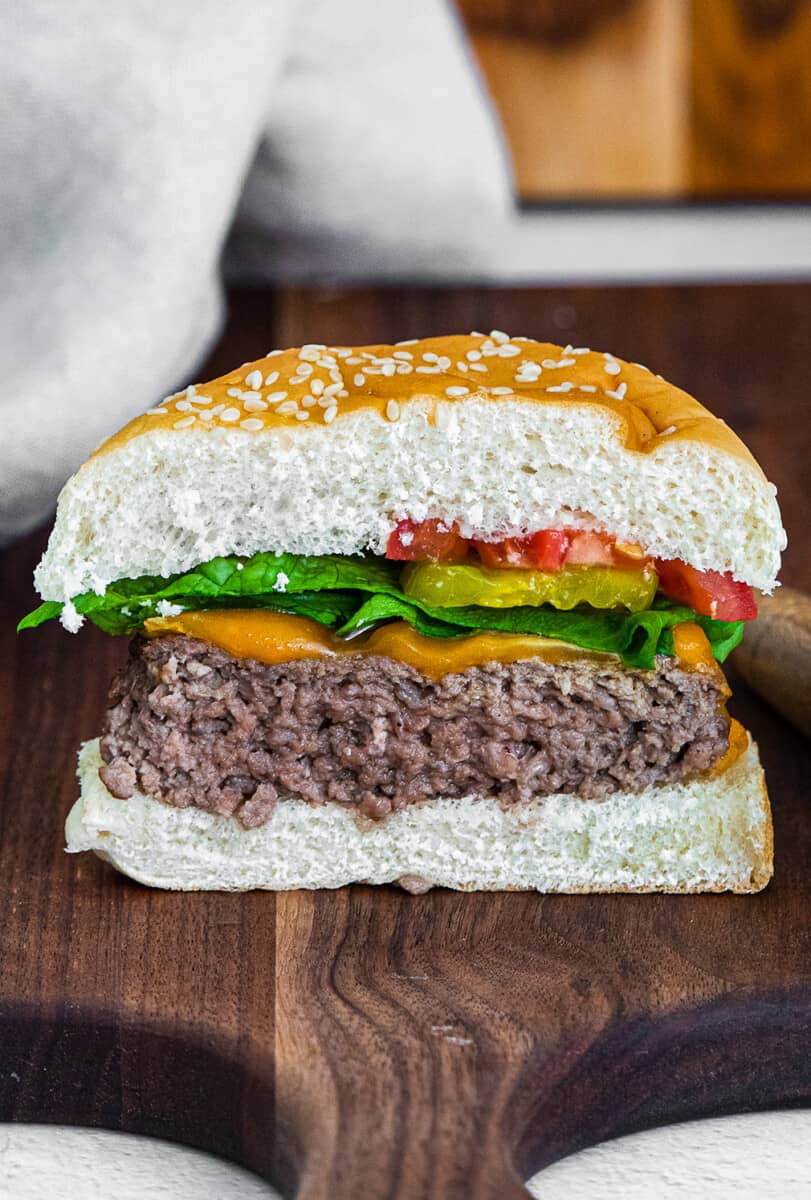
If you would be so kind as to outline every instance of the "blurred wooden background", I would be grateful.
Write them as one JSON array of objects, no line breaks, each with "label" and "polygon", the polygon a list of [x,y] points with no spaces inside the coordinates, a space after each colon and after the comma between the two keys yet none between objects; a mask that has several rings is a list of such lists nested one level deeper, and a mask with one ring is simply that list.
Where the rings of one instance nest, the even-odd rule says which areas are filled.
[{"label": "blurred wooden background", "polygon": [[511,147],[519,193],[525,201],[566,200],[721,198],[807,199],[811,194],[811,0],[456,0]]}]

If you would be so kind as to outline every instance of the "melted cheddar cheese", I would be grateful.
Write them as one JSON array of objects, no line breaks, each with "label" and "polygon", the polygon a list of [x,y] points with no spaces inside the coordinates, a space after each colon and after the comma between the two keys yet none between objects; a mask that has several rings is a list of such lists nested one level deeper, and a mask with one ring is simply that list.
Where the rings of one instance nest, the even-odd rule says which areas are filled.
[{"label": "melted cheddar cheese", "polygon": [[338,638],[322,625],[308,618],[259,610],[189,611],[178,616],[148,619],[145,625],[147,636],[157,636],[171,632],[185,634],[213,644],[236,657],[251,658],[270,665],[303,659],[351,654],[379,655],[407,663],[434,680],[489,662],[513,663],[530,657],[556,663],[586,659],[616,665],[621,661],[612,654],[583,650],[568,643],[538,636],[483,632],[444,639],[428,637],[417,632],[406,621],[393,622],[349,640]]}]

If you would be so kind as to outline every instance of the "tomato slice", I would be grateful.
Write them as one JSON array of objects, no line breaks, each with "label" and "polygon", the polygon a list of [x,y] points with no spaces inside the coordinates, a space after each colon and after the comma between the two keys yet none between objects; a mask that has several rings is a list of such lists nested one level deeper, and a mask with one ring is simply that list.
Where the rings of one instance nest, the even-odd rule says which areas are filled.
[{"label": "tomato slice", "polygon": [[568,531],[551,529],[541,531],[529,537],[534,566],[541,571],[557,572],[561,569],[570,549],[571,537]]},{"label": "tomato slice", "polygon": [[525,568],[557,573],[563,565],[570,542],[569,534],[562,530],[545,530],[525,537],[505,539],[499,542],[474,541],[473,545],[483,564],[489,568]]},{"label": "tomato slice", "polygon": [[732,621],[754,619],[757,615],[757,607],[751,586],[733,579],[731,574],[712,571],[700,571],[680,560],[655,560],[661,591],[670,598],[681,601],[694,609],[697,613],[717,619]]},{"label": "tomato slice", "polygon": [[461,536],[455,523],[449,526],[439,519],[429,519],[419,522],[406,519],[399,522],[389,537],[386,549],[386,557],[391,560],[404,561],[426,561],[460,563],[467,557],[469,542]]},{"label": "tomato slice", "polygon": [[571,543],[566,556],[566,565],[602,565],[609,566],[614,565],[615,559],[613,552],[613,545],[614,539],[608,535],[594,531],[581,531],[573,530],[571,534]]}]

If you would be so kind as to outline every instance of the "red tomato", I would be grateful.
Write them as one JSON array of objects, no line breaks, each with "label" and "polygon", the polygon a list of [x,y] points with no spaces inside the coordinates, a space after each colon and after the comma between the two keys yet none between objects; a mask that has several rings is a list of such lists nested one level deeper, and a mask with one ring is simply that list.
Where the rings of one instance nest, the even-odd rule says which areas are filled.
[{"label": "red tomato", "polygon": [[734,580],[730,573],[721,573],[713,571],[700,571],[679,560],[655,560],[661,591],[671,598],[687,604],[700,614],[721,620],[737,621],[754,619],[757,615],[757,608],[752,588],[748,585]]},{"label": "red tomato", "polygon": [[613,549],[614,539],[609,535],[594,531],[570,530],[571,543],[565,557],[566,565],[603,565],[610,566],[617,565]]},{"label": "red tomato", "polygon": [[565,530],[543,530],[531,536],[528,540],[530,544],[535,566],[542,571],[556,572],[560,570],[567,556],[571,542],[571,535]]},{"label": "red tomato", "polygon": [[411,561],[437,561],[458,563],[464,561],[468,552],[468,541],[460,535],[456,523],[449,526],[437,519],[429,519],[419,523],[406,519],[399,522],[387,541],[386,556],[390,560]]},{"label": "red tomato", "polygon": [[473,541],[473,545],[483,564],[489,568],[512,567],[530,567],[534,565],[529,556],[529,538],[511,538],[496,542]]},{"label": "red tomato", "polygon": [[497,542],[474,541],[473,545],[483,564],[489,568],[516,567],[552,572],[556,572],[561,569],[569,542],[569,536],[566,532],[558,530],[544,530],[532,535],[518,538],[510,538]]}]

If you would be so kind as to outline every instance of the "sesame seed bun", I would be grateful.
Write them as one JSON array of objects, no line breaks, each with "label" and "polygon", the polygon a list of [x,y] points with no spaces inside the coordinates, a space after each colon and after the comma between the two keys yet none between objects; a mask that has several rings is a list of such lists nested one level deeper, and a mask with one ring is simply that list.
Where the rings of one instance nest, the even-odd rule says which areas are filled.
[{"label": "sesame seed bun", "polygon": [[222,377],[168,398],[105,442],[62,490],[54,531],[35,580],[44,599],[65,600],[123,577],[148,573],[169,575],[221,554],[279,550],[304,554],[382,552],[394,524],[403,517],[457,520],[464,535],[491,538],[562,526],[605,530],[662,558],[680,558],[700,569],[716,569],[768,592],[774,587],[785,538],[773,487],[734,432],[694,399],[639,364],[628,363],[608,353],[531,341],[496,332],[354,348],[313,345],[272,353]]}]

